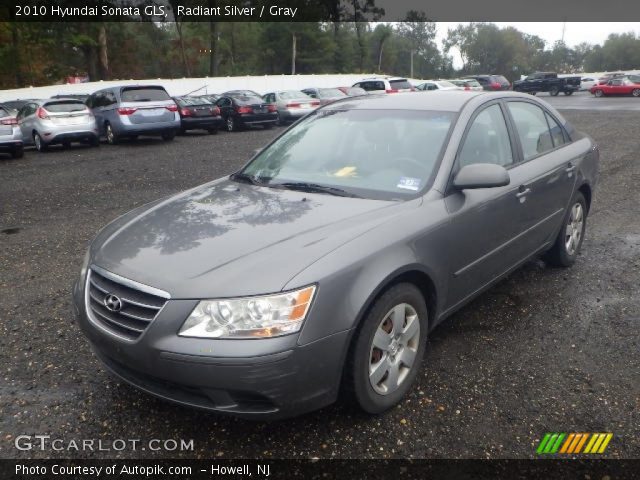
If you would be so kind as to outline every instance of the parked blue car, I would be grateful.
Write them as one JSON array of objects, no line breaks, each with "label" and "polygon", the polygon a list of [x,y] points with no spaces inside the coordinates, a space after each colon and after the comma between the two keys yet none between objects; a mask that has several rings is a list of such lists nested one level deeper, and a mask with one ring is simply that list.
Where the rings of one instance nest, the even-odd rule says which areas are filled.
[{"label": "parked blue car", "polygon": [[114,86],[100,90],[92,94],[86,102],[96,119],[100,135],[106,137],[108,144],[117,144],[121,138],[135,138],[140,135],[158,135],[167,141],[173,140],[180,127],[180,118],[177,106],[162,86],[146,85]]}]

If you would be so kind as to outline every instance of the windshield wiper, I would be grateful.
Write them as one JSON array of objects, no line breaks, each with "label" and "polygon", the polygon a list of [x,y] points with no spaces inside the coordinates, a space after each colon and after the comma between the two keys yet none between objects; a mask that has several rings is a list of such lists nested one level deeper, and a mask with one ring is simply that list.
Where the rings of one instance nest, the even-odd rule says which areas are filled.
[{"label": "windshield wiper", "polygon": [[[260,179],[262,178],[244,173],[238,172],[231,175],[229,179],[233,180],[254,185],[264,186],[265,182]],[[265,180],[269,180],[266,177]]]},{"label": "windshield wiper", "polygon": [[320,193],[324,193],[337,196],[345,197],[362,198],[357,195],[337,187],[328,186],[319,184],[303,182],[284,182],[282,183],[270,184],[271,187],[277,187],[308,192]]}]

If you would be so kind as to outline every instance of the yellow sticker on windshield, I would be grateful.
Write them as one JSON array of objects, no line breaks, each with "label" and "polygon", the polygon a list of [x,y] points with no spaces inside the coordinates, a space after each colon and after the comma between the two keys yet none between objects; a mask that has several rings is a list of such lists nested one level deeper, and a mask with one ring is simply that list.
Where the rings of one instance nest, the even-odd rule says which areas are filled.
[{"label": "yellow sticker on windshield", "polygon": [[342,168],[335,172],[334,173],[333,175],[339,177],[352,177],[357,175],[357,167],[353,166],[348,166]]}]

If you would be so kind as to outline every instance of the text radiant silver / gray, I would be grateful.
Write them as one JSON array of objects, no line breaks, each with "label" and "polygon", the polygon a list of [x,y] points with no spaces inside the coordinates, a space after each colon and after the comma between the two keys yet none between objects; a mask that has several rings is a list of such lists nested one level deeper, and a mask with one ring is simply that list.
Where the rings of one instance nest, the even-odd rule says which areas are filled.
[{"label": "text radiant silver / gray", "polygon": [[317,110],[280,135],[237,173],[133,210],[105,227],[91,244],[73,294],[80,325],[97,355],[113,373],[146,392],[186,405],[258,418],[291,416],[328,405],[344,390],[367,412],[378,413],[392,407],[410,389],[422,362],[428,332],[455,310],[527,260],[541,254],[551,265],[570,266],[579,254],[597,175],[599,152],[592,139],[574,130],[554,109],[536,98],[511,92],[488,93],[452,91],[347,98]]}]

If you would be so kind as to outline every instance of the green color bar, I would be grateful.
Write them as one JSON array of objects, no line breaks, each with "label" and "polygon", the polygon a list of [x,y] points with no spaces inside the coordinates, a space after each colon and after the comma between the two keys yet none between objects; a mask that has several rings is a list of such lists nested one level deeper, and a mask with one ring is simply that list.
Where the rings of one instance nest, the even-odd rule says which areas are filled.
[{"label": "green color bar", "polygon": [[563,440],[566,436],[566,434],[564,433],[560,433],[557,439],[555,444],[552,448],[550,452],[551,453],[556,454]]},{"label": "green color bar", "polygon": [[537,453],[540,454],[542,454],[547,443],[551,435],[550,433],[546,433],[539,445],[537,449]]},{"label": "green color bar", "polygon": [[559,433],[554,433],[549,440],[546,445],[543,453],[548,454],[548,453],[552,453],[551,450],[555,443],[556,438],[557,440],[558,434]]}]

